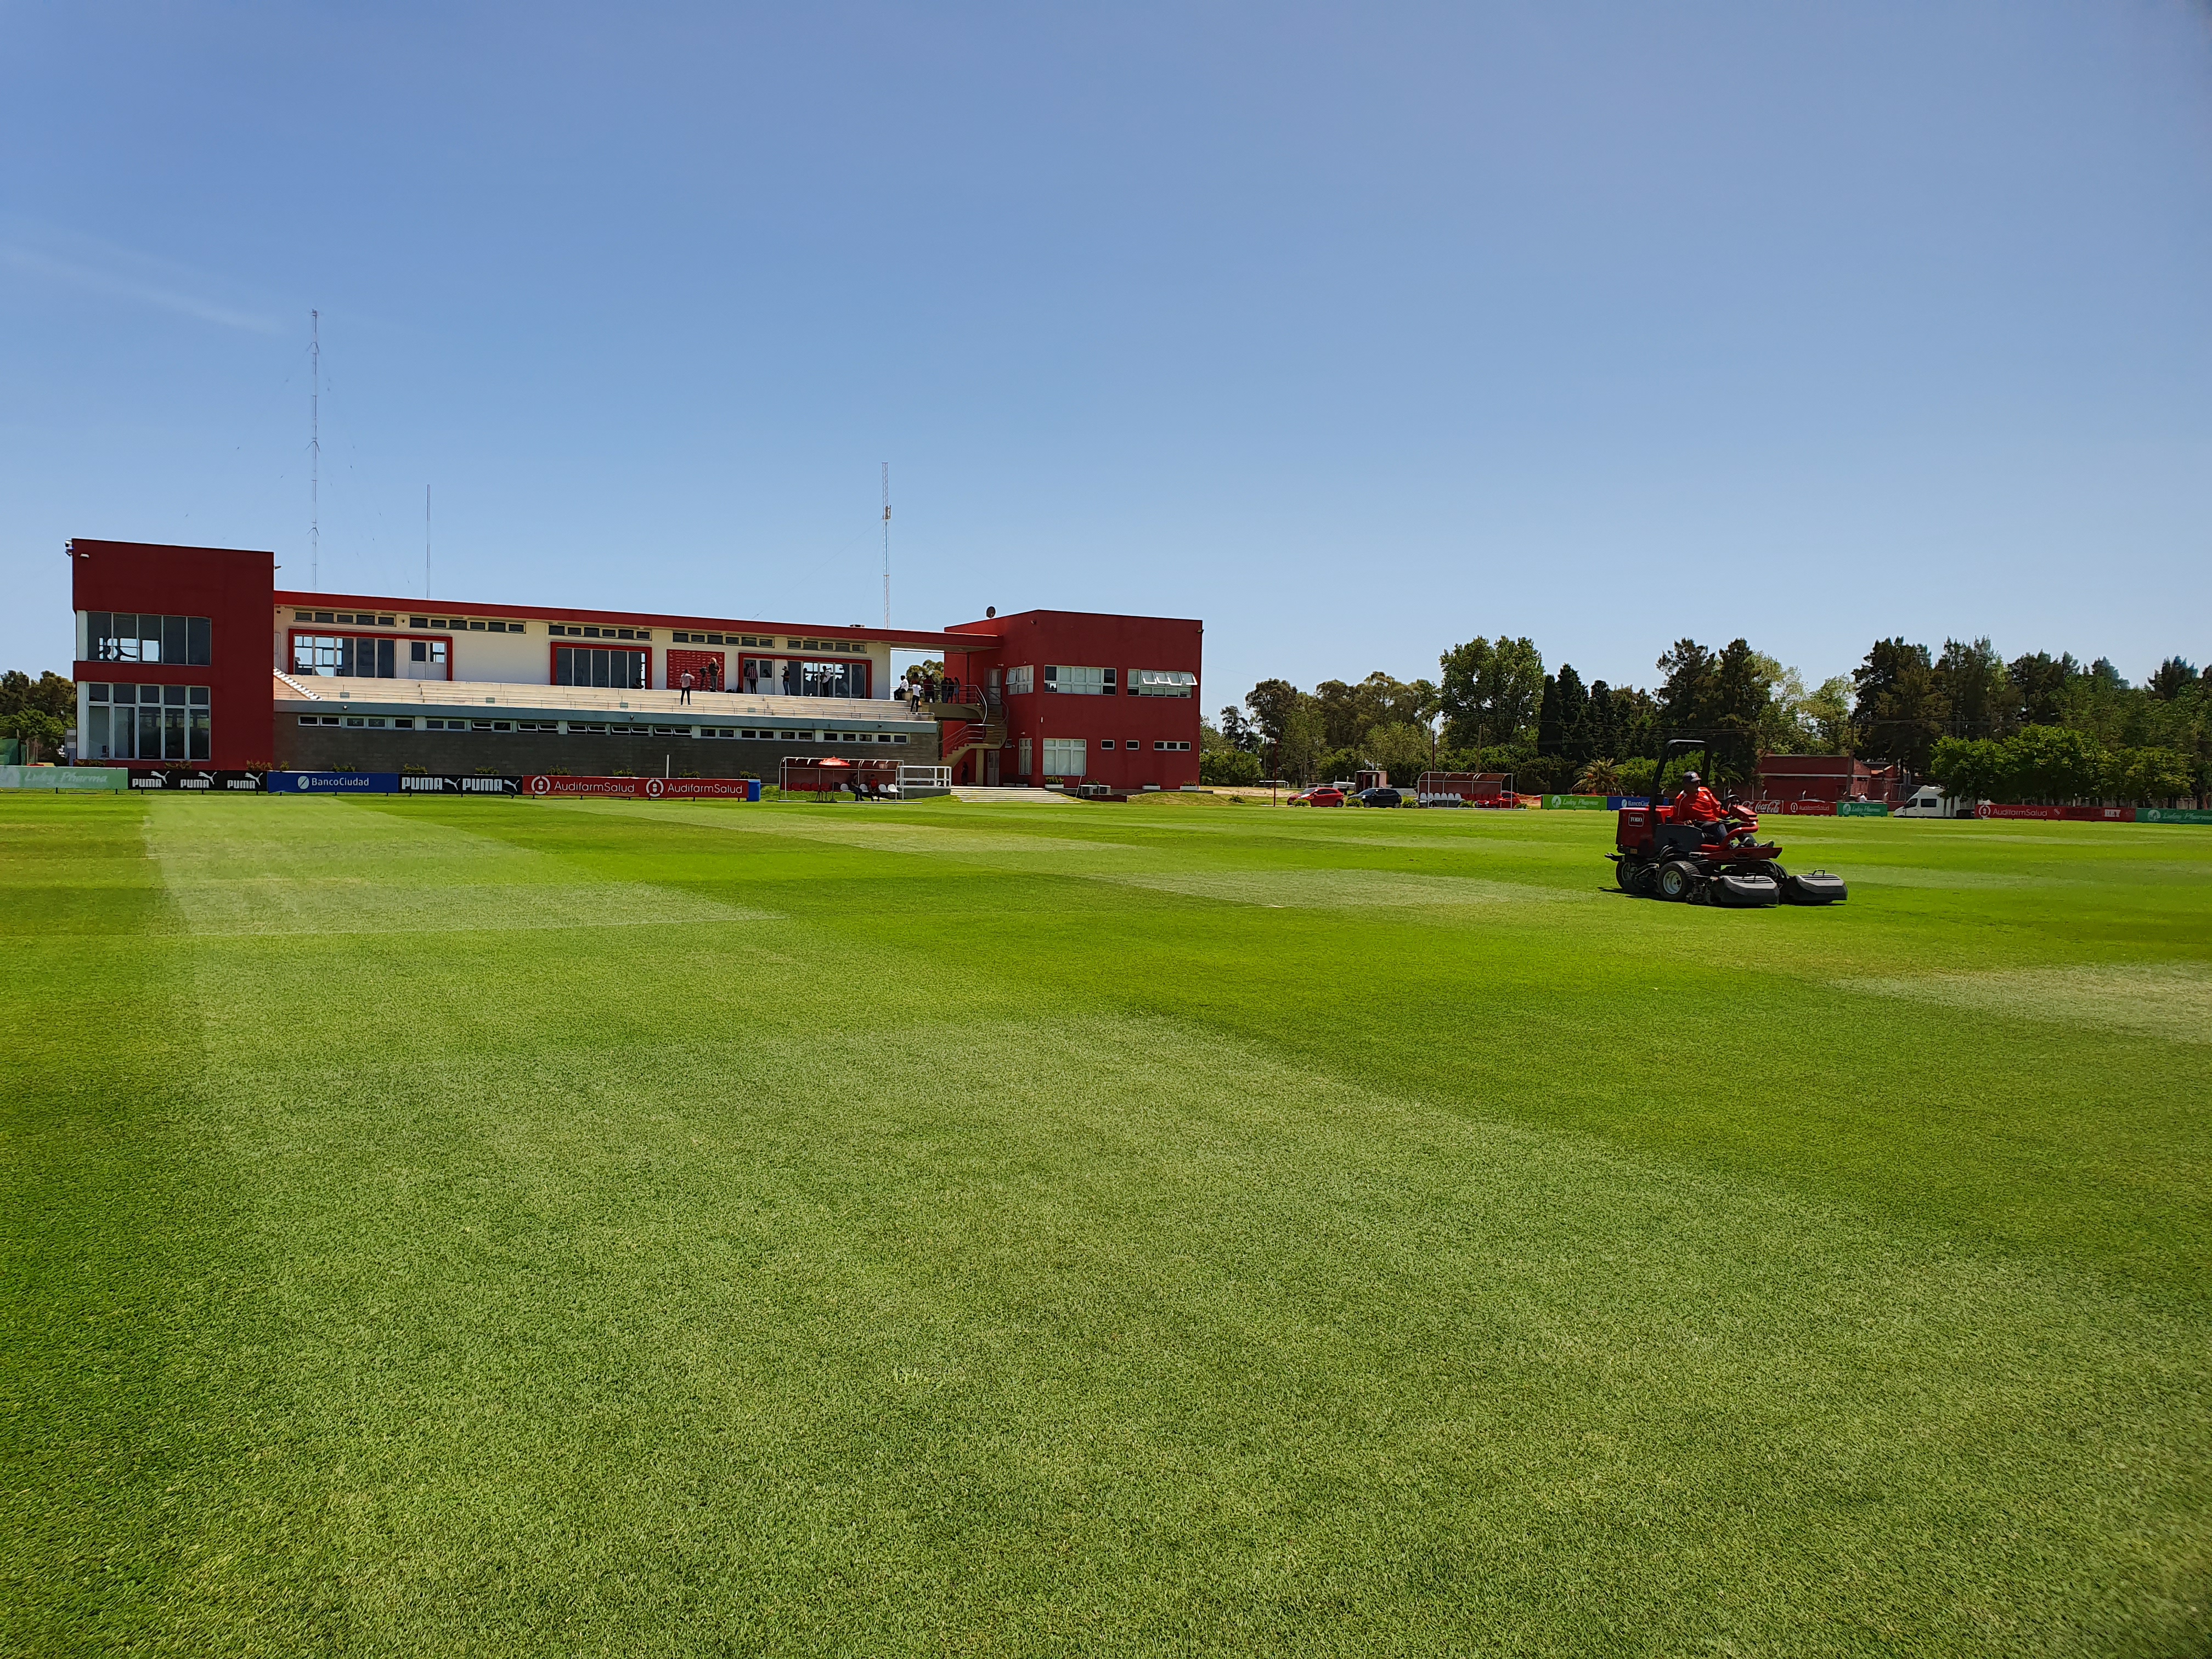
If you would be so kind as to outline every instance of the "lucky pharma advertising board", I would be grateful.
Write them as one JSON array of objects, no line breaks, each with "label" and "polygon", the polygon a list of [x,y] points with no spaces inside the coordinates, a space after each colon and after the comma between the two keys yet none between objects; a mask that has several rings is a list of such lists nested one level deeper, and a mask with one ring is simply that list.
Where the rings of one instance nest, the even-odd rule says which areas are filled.
[{"label": "lucky pharma advertising board", "polygon": [[127,787],[127,773],[120,768],[8,765],[0,767],[0,790],[24,790],[76,793],[118,792]]}]

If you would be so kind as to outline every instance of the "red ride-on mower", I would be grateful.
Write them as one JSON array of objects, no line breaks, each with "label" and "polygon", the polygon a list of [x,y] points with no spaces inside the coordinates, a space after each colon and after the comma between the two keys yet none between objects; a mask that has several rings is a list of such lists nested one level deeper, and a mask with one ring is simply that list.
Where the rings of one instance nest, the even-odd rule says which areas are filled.
[{"label": "red ride-on mower", "polygon": [[[1616,864],[1618,884],[1624,893],[1733,908],[1765,908],[1781,902],[1826,905],[1848,896],[1843,879],[1824,872],[1790,876],[1778,861],[1779,848],[1758,840],[1758,818],[1730,796],[1717,821],[1678,820],[1678,807],[1655,796],[1652,806],[1621,809],[1618,815]],[[1673,748],[1711,750],[1705,739],[1674,739],[1664,745],[1655,774],[1655,792]]]}]

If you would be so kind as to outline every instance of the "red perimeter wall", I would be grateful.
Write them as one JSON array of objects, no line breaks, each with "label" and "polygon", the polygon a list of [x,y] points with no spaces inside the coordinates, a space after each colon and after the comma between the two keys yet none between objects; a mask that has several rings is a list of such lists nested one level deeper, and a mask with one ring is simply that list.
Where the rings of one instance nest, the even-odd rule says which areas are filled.
[{"label": "red perimeter wall", "polygon": [[271,650],[275,557],[272,552],[101,541],[79,538],[71,542],[73,608],[78,611],[120,611],[209,617],[212,623],[211,665],[125,664],[77,660],[71,670],[75,680],[210,686],[211,760],[198,763],[224,769],[264,766],[274,761]]}]

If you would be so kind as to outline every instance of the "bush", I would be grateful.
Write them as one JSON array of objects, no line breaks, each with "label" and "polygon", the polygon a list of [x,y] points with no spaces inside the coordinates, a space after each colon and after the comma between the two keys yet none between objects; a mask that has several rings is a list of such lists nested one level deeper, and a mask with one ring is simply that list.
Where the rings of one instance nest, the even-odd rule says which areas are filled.
[{"label": "bush", "polygon": [[2100,795],[2110,763],[2102,744],[2091,734],[2069,728],[2030,725],[2003,744],[2009,799],[2032,799],[2058,802]]},{"label": "bush", "polygon": [[1259,757],[1241,750],[1217,750],[1204,754],[1200,762],[1200,782],[1209,785],[1228,787],[1248,786],[1257,782],[1261,776],[1262,768]]},{"label": "bush", "polygon": [[1522,760],[1514,769],[1516,790],[1521,793],[1540,794],[1568,792],[1575,769],[1573,763],[1564,757],[1543,756]]},{"label": "bush", "polygon": [[1948,796],[1971,802],[1998,798],[2005,793],[2014,769],[2005,744],[1988,739],[1963,739],[1946,737],[1936,741],[1931,760],[1931,775]]},{"label": "bush", "polygon": [[2112,755],[2107,782],[2111,794],[2143,805],[2163,805],[2181,797],[2193,797],[2197,787],[2191,757],[2178,750],[2152,746],[2122,749]]}]

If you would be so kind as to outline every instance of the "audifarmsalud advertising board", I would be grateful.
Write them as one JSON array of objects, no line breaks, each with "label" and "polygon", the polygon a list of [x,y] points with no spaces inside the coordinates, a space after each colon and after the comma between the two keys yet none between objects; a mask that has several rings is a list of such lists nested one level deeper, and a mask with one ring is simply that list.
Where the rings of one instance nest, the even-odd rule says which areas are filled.
[{"label": "audifarmsalud advertising board", "polygon": [[267,775],[267,788],[273,793],[313,794],[445,794],[581,798],[760,800],[760,785],[757,779],[638,776],[436,775],[356,771],[272,771]]},{"label": "audifarmsalud advertising board", "polygon": [[635,776],[624,777],[538,775],[523,781],[526,793],[542,798],[584,797],[656,799],[721,799],[758,802],[762,786],[757,779]]}]

